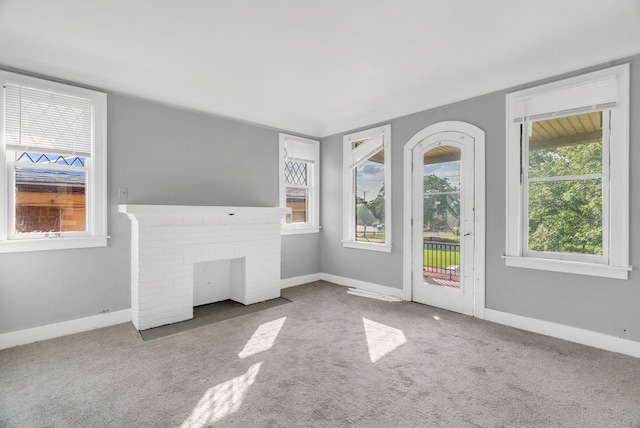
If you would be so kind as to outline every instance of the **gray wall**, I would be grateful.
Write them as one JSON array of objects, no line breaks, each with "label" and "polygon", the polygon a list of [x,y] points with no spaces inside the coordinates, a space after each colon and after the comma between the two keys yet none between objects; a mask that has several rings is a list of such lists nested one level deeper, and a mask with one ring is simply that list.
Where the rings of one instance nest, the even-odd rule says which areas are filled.
[{"label": "gray wall", "polygon": [[[130,188],[127,203],[275,206],[278,200],[277,161],[279,131],[173,108],[110,93],[108,112],[109,233],[112,237],[107,248],[7,254],[0,254],[0,333],[13,331],[95,315],[104,310],[115,311],[130,308],[129,220],[117,212],[117,190],[121,185]],[[487,147],[486,181],[487,185],[486,300],[488,308],[577,327],[640,341],[640,312],[636,309],[640,298],[639,274],[635,272],[625,281],[505,267],[501,257],[504,252],[505,188],[505,90],[458,103],[383,122],[392,124],[393,251],[389,254],[342,248],[342,134],[323,138],[321,145],[321,234],[282,236],[282,279],[322,272],[402,289],[403,239],[403,145],[414,135],[425,127],[444,120],[458,120],[471,123],[486,131]],[[640,216],[640,156],[640,122],[636,120],[640,107],[640,58],[631,60],[631,252],[631,264],[640,270],[640,230],[633,221]]]},{"label": "gray wall", "polygon": [[[322,139],[322,197],[321,204],[323,223],[320,245],[320,267],[322,272],[402,289],[403,239],[403,148],[412,136],[429,125],[447,120],[466,121],[486,131],[486,236],[486,306],[491,309],[591,330],[640,342],[640,288],[638,272],[631,272],[628,281],[506,267],[501,257],[505,249],[505,94],[513,88],[465,101],[368,126],[366,128],[387,123],[392,125],[392,217],[393,249],[391,255],[342,247],[342,135],[358,130],[351,130]],[[630,264],[640,270],[640,229],[634,219],[640,218],[640,136],[640,123],[637,119],[640,108],[640,58],[631,59],[631,123],[630,136],[631,190],[630,199],[631,211]],[[606,67],[601,66],[547,80],[554,80]]]},{"label": "gray wall", "polygon": [[[117,203],[146,204],[178,204],[248,206],[278,206],[278,131],[165,106],[116,94],[108,95],[108,231],[111,237],[107,248],[0,254],[0,333],[8,332],[91,316],[107,310],[112,312],[130,308],[130,223],[125,215],[117,213]],[[282,236],[282,278],[319,272],[319,239],[316,235]],[[117,189],[122,186],[128,187],[130,197],[125,201],[117,201]]]}]

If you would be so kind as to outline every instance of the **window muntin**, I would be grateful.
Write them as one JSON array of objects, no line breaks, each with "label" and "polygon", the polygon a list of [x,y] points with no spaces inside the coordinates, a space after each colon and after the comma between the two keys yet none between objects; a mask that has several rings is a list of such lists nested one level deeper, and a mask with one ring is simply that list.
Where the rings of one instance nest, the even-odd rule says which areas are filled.
[{"label": "window muntin", "polygon": [[357,164],[354,168],[354,172],[355,188],[354,197],[352,201],[356,215],[355,222],[356,222],[355,241],[375,243],[385,243],[385,208],[384,169],[384,149],[381,149]]},{"label": "window muntin", "polygon": [[526,224],[526,254],[544,253],[551,258],[566,258],[572,254],[601,256],[592,260],[603,263],[607,250],[604,245],[608,225],[603,210],[608,204],[608,165],[603,162],[608,159],[609,143],[608,135],[603,136],[603,116],[608,124],[609,110],[603,111],[530,122],[522,125],[523,129],[530,129],[529,133],[522,133],[527,149],[524,153],[525,193],[528,220]]},{"label": "window muntin", "polygon": [[391,247],[390,192],[390,124],[380,127],[344,136],[344,219],[343,246],[389,252]]},{"label": "window muntin", "polygon": [[284,174],[286,189],[286,204],[285,206],[292,209],[292,213],[286,215],[286,224],[304,223],[308,222],[309,195],[311,189],[309,177],[309,171],[313,168],[309,162],[301,161],[289,160],[285,161]]},{"label": "window muntin", "polygon": [[284,134],[280,134],[280,206],[291,208],[293,213],[285,215],[282,224],[282,234],[313,233],[319,231],[319,141]]},{"label": "window muntin", "polygon": [[13,193],[9,201],[13,206],[10,210],[14,215],[14,228],[8,232],[11,238],[18,239],[56,234],[60,236],[69,232],[86,232],[86,184],[87,178],[86,157],[29,152],[9,152],[9,156],[17,159],[9,163],[13,181]]},{"label": "window muntin", "polygon": [[0,154],[0,197],[0,210],[4,212],[0,230],[0,252],[8,252],[106,246],[106,95],[98,92],[0,71],[3,82],[2,123],[2,150]]},{"label": "window muntin", "polygon": [[[507,94],[506,249],[504,258],[507,266],[529,268],[621,279],[628,279],[629,264],[629,65],[627,64]],[[568,225],[574,230],[562,233],[554,242],[541,242],[538,238],[555,234],[544,229],[558,228]],[[579,201],[577,214],[568,215],[566,195],[574,195],[574,201]],[[569,120],[575,128],[565,136],[560,124]],[[548,135],[540,140],[540,134],[555,128],[555,135]],[[555,161],[541,163],[541,159],[552,159]],[[556,195],[552,200],[545,200],[552,193]]]}]

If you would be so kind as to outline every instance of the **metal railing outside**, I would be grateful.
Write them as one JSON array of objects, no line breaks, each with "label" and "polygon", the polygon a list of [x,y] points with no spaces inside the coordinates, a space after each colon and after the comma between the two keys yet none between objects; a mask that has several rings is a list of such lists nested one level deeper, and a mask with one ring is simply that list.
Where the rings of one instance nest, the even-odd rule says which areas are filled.
[{"label": "metal railing outside", "polygon": [[425,259],[429,262],[425,262],[424,273],[432,273],[440,275],[448,275],[449,279],[453,279],[459,277],[460,273],[459,261],[460,247],[460,243],[452,243],[424,240]]}]

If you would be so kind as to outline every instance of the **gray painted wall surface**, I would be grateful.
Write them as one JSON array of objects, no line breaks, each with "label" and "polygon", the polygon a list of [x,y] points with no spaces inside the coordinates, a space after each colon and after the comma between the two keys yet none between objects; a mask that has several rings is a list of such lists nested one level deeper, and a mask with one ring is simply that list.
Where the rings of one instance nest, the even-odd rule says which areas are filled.
[{"label": "gray painted wall surface", "polygon": [[[403,147],[413,135],[428,126],[442,121],[455,120],[468,122],[486,131],[486,306],[491,309],[586,329],[640,342],[640,312],[637,307],[640,300],[640,230],[635,219],[640,218],[640,132],[640,123],[637,119],[640,108],[640,58],[631,59],[631,118],[630,141],[631,184],[630,201],[631,210],[630,263],[637,270],[630,273],[628,281],[506,267],[501,257],[505,251],[505,97],[507,90],[369,126],[392,123],[392,159],[393,249],[391,254],[379,253],[342,247],[342,134],[326,137],[322,142],[322,199],[321,204],[323,223],[320,245],[320,267],[322,272],[402,289],[403,237]],[[554,78],[550,81],[606,67],[602,66]],[[522,87],[535,86],[544,81]]]},{"label": "gray painted wall surface", "polygon": [[[108,231],[111,237],[108,248],[0,254],[0,333],[4,333],[96,315],[105,310],[112,312],[130,308],[130,222],[126,216],[117,212],[117,203],[148,204],[259,206],[276,206],[278,202],[278,131],[188,111],[181,110],[120,95],[108,95]],[[282,236],[282,278],[319,272],[318,252],[319,239],[316,235]],[[117,189],[122,186],[129,187],[128,201],[117,201]]]},{"label": "gray painted wall surface", "polygon": [[[108,123],[109,246],[105,248],[9,254],[0,254],[0,333],[8,332],[95,315],[104,310],[115,311],[130,308],[130,224],[126,216],[117,213],[117,187],[128,186],[130,203],[275,206],[278,199],[277,167],[278,131],[168,107],[119,95],[109,95]],[[414,135],[427,126],[446,120],[458,120],[472,123],[485,131],[487,147],[486,182],[487,187],[486,298],[488,308],[524,316],[568,325],[640,341],[640,284],[638,271],[631,272],[629,281],[624,281],[506,267],[500,256],[504,253],[505,187],[505,90],[462,102],[384,122],[392,125],[393,250],[390,254],[342,248],[342,133],[322,139],[321,233],[310,235],[282,236],[282,279],[322,272],[402,289],[403,239],[403,145]],[[640,230],[633,219],[640,217],[640,169],[632,166],[640,164],[640,123],[637,119],[640,108],[640,58],[631,61],[631,237],[631,265],[640,270]]]},{"label": "gray painted wall surface", "polygon": [[320,247],[320,233],[314,233],[312,234],[290,235],[282,235],[282,255],[281,278],[284,279],[313,274],[320,272],[320,261],[319,257]]}]

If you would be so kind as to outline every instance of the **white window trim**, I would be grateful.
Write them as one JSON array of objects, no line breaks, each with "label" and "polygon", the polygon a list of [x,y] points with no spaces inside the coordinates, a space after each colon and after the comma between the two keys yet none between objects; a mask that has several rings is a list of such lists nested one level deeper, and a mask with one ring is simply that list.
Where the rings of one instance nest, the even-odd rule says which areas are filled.
[{"label": "white window trim", "polygon": [[[389,124],[345,135],[343,139],[343,238],[342,243],[344,248],[350,248],[390,253],[392,249],[391,229],[392,231],[391,202],[392,198],[391,191],[391,125]],[[355,207],[353,203],[355,198],[354,191],[354,175],[351,163],[353,149],[351,143],[359,141],[376,139],[384,136],[384,176],[385,198],[385,217],[384,221],[385,235],[385,243],[372,243],[355,240]],[[362,155],[367,158],[366,154]]]},{"label": "white window trim", "polygon": [[0,253],[8,253],[98,247],[103,247],[107,245],[107,184],[106,176],[107,168],[107,140],[106,136],[107,128],[107,111],[106,107],[107,97],[105,93],[87,89],[17,74],[0,70],[1,85],[10,82],[27,85],[45,90],[53,91],[91,99],[94,105],[94,121],[93,130],[94,134],[90,164],[87,173],[87,232],[75,234],[54,234],[50,238],[35,237],[31,239],[11,239],[8,232],[10,216],[8,210],[11,204],[9,200],[8,187],[12,179],[7,161],[4,122],[4,89],[0,105]]},{"label": "white window trim", "polygon": [[[619,279],[628,279],[628,272],[632,270],[629,264],[629,64],[615,67],[508,94],[506,99],[506,250],[504,258],[506,265],[511,267],[526,268]],[[519,124],[514,124],[514,102],[524,97],[560,91],[567,87],[585,84],[612,77],[616,79],[618,96],[615,107],[606,107],[612,111],[611,119],[609,205],[605,211],[605,218],[608,218],[608,231],[604,231],[604,245],[608,245],[608,258],[595,257],[591,262],[588,257],[572,260],[545,258],[543,254],[535,254],[525,251],[524,246],[526,233],[524,221],[525,215],[525,191],[520,181],[520,170],[521,166]]]},{"label": "white window trim", "polygon": [[286,154],[285,149],[288,142],[309,146],[309,157],[314,159],[303,159],[309,162],[310,192],[308,212],[307,211],[308,221],[304,223],[287,223],[284,216],[281,222],[281,235],[287,235],[317,233],[320,231],[319,216],[320,168],[319,141],[281,133],[279,135],[279,207],[286,207],[286,188],[284,171]]}]

